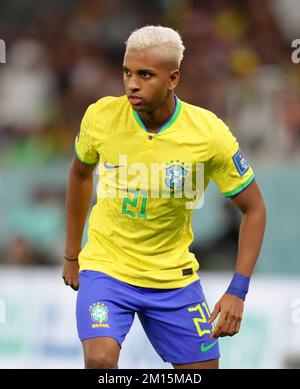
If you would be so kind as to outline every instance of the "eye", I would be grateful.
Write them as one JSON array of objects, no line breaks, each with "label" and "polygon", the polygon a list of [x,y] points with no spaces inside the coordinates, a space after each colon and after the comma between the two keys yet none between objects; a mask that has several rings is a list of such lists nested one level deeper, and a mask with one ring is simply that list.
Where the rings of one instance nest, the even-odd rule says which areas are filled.
[{"label": "eye", "polygon": [[151,74],[147,72],[143,72],[142,74],[141,72],[141,76],[145,79],[147,79],[151,78]]},{"label": "eye", "polygon": [[127,69],[123,69],[123,74],[126,74],[124,75],[129,76],[130,75],[130,71]]}]

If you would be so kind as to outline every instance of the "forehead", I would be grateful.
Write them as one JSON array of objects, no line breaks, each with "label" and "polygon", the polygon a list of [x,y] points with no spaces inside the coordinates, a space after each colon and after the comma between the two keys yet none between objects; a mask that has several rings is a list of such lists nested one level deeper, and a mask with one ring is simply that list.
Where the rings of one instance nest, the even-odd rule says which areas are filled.
[{"label": "forehead", "polygon": [[164,70],[168,68],[168,62],[162,59],[159,52],[158,48],[149,48],[147,49],[129,49],[125,54],[123,62],[124,66],[132,70],[145,69],[152,69],[157,71]]}]

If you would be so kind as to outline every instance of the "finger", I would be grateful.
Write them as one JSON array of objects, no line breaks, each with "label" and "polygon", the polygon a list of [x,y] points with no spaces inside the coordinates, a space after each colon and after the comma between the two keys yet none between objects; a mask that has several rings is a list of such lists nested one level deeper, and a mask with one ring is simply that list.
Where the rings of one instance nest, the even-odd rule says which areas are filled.
[{"label": "finger", "polygon": [[222,329],[222,334],[221,332],[220,337],[230,336],[234,336],[238,331],[237,328],[238,324],[237,320],[230,319],[229,316],[228,318]]},{"label": "finger", "polygon": [[210,324],[215,320],[218,315],[220,311],[220,306],[217,304],[214,309],[208,321],[209,325]]},{"label": "finger", "polygon": [[225,324],[225,325],[222,329],[222,334],[221,332],[220,337],[231,336],[233,336],[235,333],[235,324],[233,327],[232,325],[230,326]]},{"label": "finger", "polygon": [[215,339],[219,337],[222,332],[223,334],[223,330],[222,325],[218,325],[213,331],[211,337],[211,339]]},{"label": "finger", "polygon": [[241,321],[238,321],[237,325],[236,326],[236,333],[238,333],[240,331]]},{"label": "finger", "polygon": [[77,285],[71,284],[70,287],[75,291],[77,291],[79,289],[79,285]]},{"label": "finger", "polygon": [[220,334],[224,332],[223,330],[225,323],[226,319],[223,315],[223,318],[221,313],[221,316],[217,324],[217,325],[212,333],[211,338],[214,339],[220,336]]},{"label": "finger", "polygon": [[226,324],[223,330],[227,335],[232,336],[236,334],[239,330],[240,326],[241,318],[236,315],[229,314],[227,320],[226,319]]},{"label": "finger", "polygon": [[232,336],[236,334],[238,332],[236,331],[237,325],[235,324],[231,326],[229,332],[229,336]]},{"label": "finger", "polygon": [[234,327],[233,331],[234,329],[234,334],[238,333],[240,329],[241,321],[239,318],[235,323]]},{"label": "finger", "polygon": [[230,336],[230,337],[234,336],[237,332],[234,330],[230,331],[226,331],[221,333],[220,336],[221,337],[225,337]]},{"label": "finger", "polygon": [[223,332],[230,332],[230,331],[234,326],[235,328],[236,322],[230,315],[229,315],[228,315],[224,324],[223,328]]},{"label": "finger", "polygon": [[213,331],[211,335],[211,339],[217,339],[220,335],[222,332],[223,334],[222,327],[218,326],[219,327],[216,327]]},{"label": "finger", "polygon": [[212,337],[218,337],[223,331],[225,325],[228,318],[228,312],[220,309],[220,316],[215,328],[212,334]]},{"label": "finger", "polygon": [[67,280],[66,281],[66,277],[63,276],[62,279],[63,277],[64,283],[67,287],[69,284]]}]

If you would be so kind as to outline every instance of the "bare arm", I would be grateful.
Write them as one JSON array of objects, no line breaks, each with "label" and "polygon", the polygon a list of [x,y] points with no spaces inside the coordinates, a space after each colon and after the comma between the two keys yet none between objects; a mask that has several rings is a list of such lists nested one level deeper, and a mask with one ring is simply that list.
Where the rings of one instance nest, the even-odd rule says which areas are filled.
[{"label": "bare arm", "polygon": [[[233,198],[232,199],[233,203],[243,212],[243,219],[240,227],[238,253],[236,264],[235,271],[244,275],[250,277],[252,273],[260,252],[264,234],[266,219],[266,210],[261,193],[255,180],[248,188]],[[244,301],[239,297],[229,294],[224,294],[216,305],[209,321],[210,323],[213,322],[220,312],[220,317],[212,336],[214,338],[230,335],[231,336],[239,332],[244,306]]]},{"label": "bare arm", "polygon": [[238,254],[235,271],[247,276],[251,276],[260,252],[264,234],[266,219],[266,210],[261,193],[255,180],[246,190],[232,199],[233,203],[243,212],[243,219],[240,228]]},{"label": "bare arm", "polygon": [[[70,170],[67,188],[66,203],[66,230],[65,257],[74,259],[77,258],[81,249],[82,237],[92,195],[93,185],[93,171],[96,165],[87,166],[81,163],[76,156],[73,159]],[[63,272],[63,277],[66,285],[70,285],[73,289],[78,290],[78,275],[79,267],[77,261],[65,261]]]}]

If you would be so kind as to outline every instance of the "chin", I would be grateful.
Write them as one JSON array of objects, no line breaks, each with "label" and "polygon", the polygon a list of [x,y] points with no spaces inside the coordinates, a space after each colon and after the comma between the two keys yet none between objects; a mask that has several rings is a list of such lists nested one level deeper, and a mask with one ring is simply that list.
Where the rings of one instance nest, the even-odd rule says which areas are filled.
[{"label": "chin", "polygon": [[147,111],[145,106],[143,105],[139,106],[131,105],[134,111],[141,112],[145,112]]}]

